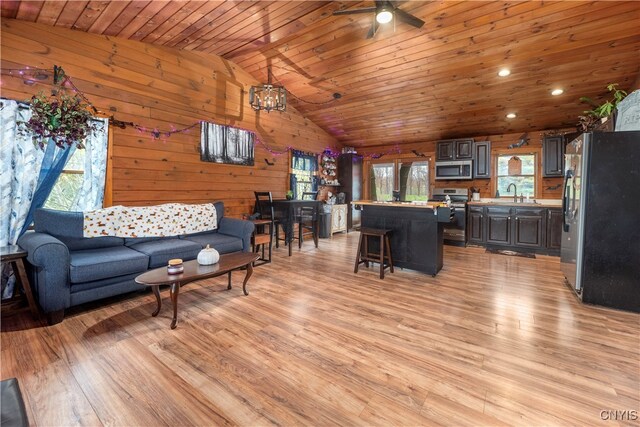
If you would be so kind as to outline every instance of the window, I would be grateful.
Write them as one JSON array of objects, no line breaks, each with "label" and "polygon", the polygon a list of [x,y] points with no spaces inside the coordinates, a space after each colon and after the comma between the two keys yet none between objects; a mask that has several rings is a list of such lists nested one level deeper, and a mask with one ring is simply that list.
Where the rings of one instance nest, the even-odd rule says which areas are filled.
[{"label": "window", "polygon": [[51,192],[44,205],[45,208],[70,211],[71,210],[80,191],[84,179],[85,157],[87,149],[76,149],[66,164],[51,191]]},{"label": "window", "polygon": [[429,186],[429,165],[427,161],[412,159],[402,159],[393,161],[379,162],[375,161],[371,163],[369,181],[369,199],[379,201],[389,201],[393,199],[393,190],[399,191],[401,201],[427,201],[429,196],[428,192]]},{"label": "window", "polygon": [[507,190],[510,184],[515,184],[517,191],[517,195],[522,195],[531,197],[535,197],[536,179],[535,173],[536,169],[536,158],[535,154],[524,154],[520,155],[499,155],[497,159],[497,189],[502,197],[508,197],[514,194],[512,187],[510,194]]},{"label": "window", "polygon": [[370,196],[371,200],[382,201],[392,200],[392,192],[395,187],[395,163],[375,163],[371,165],[370,182]]},{"label": "window", "polygon": [[304,192],[317,191],[316,175],[318,166],[317,157],[313,154],[294,150],[292,153],[290,187],[294,194],[294,199],[301,199]]}]

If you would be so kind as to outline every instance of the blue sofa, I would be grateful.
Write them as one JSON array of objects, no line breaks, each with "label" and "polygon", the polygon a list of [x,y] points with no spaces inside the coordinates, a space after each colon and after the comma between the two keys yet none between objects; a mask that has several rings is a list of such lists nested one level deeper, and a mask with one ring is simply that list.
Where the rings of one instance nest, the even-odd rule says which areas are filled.
[{"label": "blue sofa", "polygon": [[148,270],[167,265],[168,259],[177,258],[192,260],[208,244],[222,254],[240,251],[247,252],[251,250],[251,238],[254,228],[253,222],[224,217],[224,202],[215,202],[218,225],[216,230],[172,237],[132,238],[108,237],[83,238],[83,213],[40,209],[36,211],[34,219],[35,232],[28,232],[19,239],[18,245],[28,252],[27,267],[34,293],[50,325],[63,321],[65,309],[88,302],[145,288],[134,281],[135,277]]}]

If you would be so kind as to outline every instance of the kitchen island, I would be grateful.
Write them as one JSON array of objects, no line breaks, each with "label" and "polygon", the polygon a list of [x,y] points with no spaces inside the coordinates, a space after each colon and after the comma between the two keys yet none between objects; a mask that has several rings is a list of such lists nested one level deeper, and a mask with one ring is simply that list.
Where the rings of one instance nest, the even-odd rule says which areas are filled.
[{"label": "kitchen island", "polygon": [[[364,201],[351,202],[356,208],[361,210],[361,219],[362,227],[393,230],[390,236],[391,250],[394,266],[419,271],[435,276],[443,267],[443,225],[451,221],[451,208],[439,207],[439,203],[375,202],[377,201]],[[370,242],[370,247],[375,251],[380,250],[373,238]]]}]

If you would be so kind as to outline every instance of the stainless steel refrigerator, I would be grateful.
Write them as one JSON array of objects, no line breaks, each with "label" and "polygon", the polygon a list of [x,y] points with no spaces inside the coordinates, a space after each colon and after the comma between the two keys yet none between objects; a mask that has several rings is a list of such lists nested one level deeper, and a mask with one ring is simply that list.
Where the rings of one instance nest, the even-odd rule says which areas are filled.
[{"label": "stainless steel refrigerator", "polygon": [[563,195],[563,230],[561,252],[561,269],[570,285],[583,302],[631,311],[640,312],[640,131],[624,132],[596,132],[583,134],[568,144],[566,150]]}]

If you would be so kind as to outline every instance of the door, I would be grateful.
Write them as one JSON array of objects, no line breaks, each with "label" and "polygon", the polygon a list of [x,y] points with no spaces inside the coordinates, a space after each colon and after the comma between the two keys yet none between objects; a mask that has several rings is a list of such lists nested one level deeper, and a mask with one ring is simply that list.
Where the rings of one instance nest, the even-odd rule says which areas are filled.
[{"label": "door", "polygon": [[533,248],[542,248],[543,244],[544,216],[544,209],[517,209],[514,218],[514,243],[516,246]]},{"label": "door", "polygon": [[443,141],[437,143],[436,158],[437,161],[441,161],[454,160],[455,146],[454,141]]},{"label": "door", "polygon": [[474,178],[490,178],[491,164],[490,143],[488,140],[483,142],[478,142],[474,143]]},{"label": "door", "polygon": [[563,136],[554,136],[552,137],[545,137],[543,141],[543,177],[558,177],[563,175],[564,138]]},{"label": "door", "polygon": [[492,207],[487,207],[487,244],[500,245],[512,245],[511,221],[511,212],[510,208]]},{"label": "door", "polygon": [[561,269],[570,285],[579,293],[581,292],[580,275],[582,261],[581,222],[582,213],[580,208],[582,174],[589,134],[584,134],[570,143],[566,149],[562,206],[563,224],[561,248]]},{"label": "door", "polygon": [[477,244],[481,244],[485,242],[484,235],[484,221],[483,208],[473,207],[469,208],[468,231],[468,239],[469,243]]},{"label": "door", "polygon": [[459,141],[455,141],[455,159],[460,160],[473,159],[473,140],[461,140]]},{"label": "door", "polygon": [[559,250],[561,248],[562,234],[562,225],[563,215],[562,210],[556,209],[548,209],[547,218],[547,232],[546,241],[547,249]]}]

